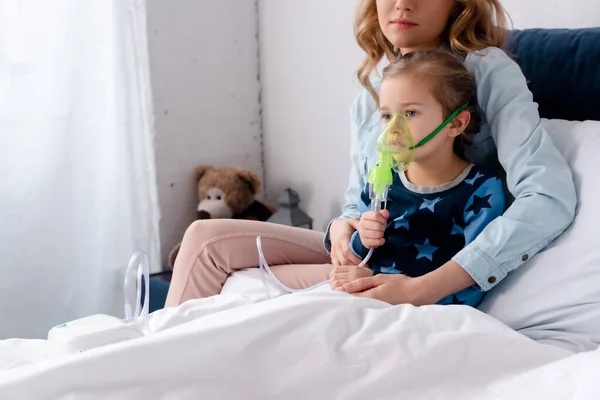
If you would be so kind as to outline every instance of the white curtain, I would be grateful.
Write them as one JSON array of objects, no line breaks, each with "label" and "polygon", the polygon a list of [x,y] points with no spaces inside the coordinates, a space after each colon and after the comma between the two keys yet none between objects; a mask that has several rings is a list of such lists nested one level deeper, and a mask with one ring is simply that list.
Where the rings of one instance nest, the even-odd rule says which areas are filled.
[{"label": "white curtain", "polygon": [[56,324],[96,313],[106,313],[122,316],[124,270],[131,255],[137,250],[148,252],[154,271],[160,262],[158,225],[159,217],[154,159],[152,115],[145,19],[145,2],[137,0],[0,0],[0,338],[17,337],[44,338],[50,328]]}]

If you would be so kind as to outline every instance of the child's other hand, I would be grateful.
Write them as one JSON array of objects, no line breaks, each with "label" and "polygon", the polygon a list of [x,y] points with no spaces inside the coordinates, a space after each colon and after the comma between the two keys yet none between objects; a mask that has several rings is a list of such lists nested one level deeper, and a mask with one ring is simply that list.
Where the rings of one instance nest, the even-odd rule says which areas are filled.
[{"label": "child's other hand", "polygon": [[356,281],[357,279],[372,277],[373,273],[371,269],[365,267],[349,266],[337,266],[331,271],[330,276],[330,285],[333,290],[340,290],[344,288],[344,284]]},{"label": "child's other hand", "polygon": [[353,253],[350,247],[350,241],[353,234],[357,228],[359,220],[358,218],[353,218],[349,219],[339,219],[332,222],[330,230],[331,250],[331,261],[334,266],[347,265],[359,265],[362,260]]},{"label": "child's other hand", "polygon": [[387,220],[389,217],[389,210],[382,210],[380,211],[371,211],[363,213],[358,224],[358,229],[361,242],[366,248],[376,248],[381,246],[385,243],[384,234],[387,224]]}]

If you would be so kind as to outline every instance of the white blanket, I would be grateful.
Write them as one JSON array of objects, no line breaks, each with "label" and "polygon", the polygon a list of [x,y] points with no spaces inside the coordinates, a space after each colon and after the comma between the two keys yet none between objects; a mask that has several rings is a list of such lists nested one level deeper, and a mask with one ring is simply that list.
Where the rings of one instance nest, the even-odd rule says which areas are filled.
[{"label": "white blanket", "polygon": [[42,341],[0,341],[0,393],[2,399],[229,399],[485,399],[508,398],[583,399],[600,398],[600,389],[594,380],[600,360],[600,353],[595,352],[573,356],[564,350],[535,343],[481,312],[464,306],[394,307],[375,300],[360,299],[324,288],[312,292],[283,296],[264,302],[256,302],[257,297],[227,294],[207,299],[191,301],[177,308],[158,311],[150,316],[151,336],[75,355],[64,355],[50,343]]}]

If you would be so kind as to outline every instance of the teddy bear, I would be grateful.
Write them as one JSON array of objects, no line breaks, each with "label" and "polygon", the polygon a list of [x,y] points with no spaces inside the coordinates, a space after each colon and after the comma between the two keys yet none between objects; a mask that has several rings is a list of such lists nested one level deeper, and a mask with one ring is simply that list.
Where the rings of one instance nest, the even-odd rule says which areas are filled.
[{"label": "teddy bear", "polygon": [[[274,207],[256,200],[255,196],[259,193],[261,186],[260,178],[250,170],[232,167],[218,167],[207,165],[195,167],[194,175],[197,182],[198,203],[197,208],[197,220],[207,219],[228,218],[267,221],[275,211]],[[181,245],[179,242],[170,252],[168,258],[168,266],[172,270]]]}]

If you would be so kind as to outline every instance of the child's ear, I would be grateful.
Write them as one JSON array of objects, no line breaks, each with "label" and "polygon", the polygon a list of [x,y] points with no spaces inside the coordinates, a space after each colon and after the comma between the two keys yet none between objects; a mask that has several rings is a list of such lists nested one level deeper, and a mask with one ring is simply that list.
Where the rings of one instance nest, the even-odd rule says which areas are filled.
[{"label": "child's ear", "polygon": [[468,126],[471,120],[471,113],[468,111],[463,111],[450,123],[448,131],[448,135],[453,138],[454,138],[462,134]]}]

